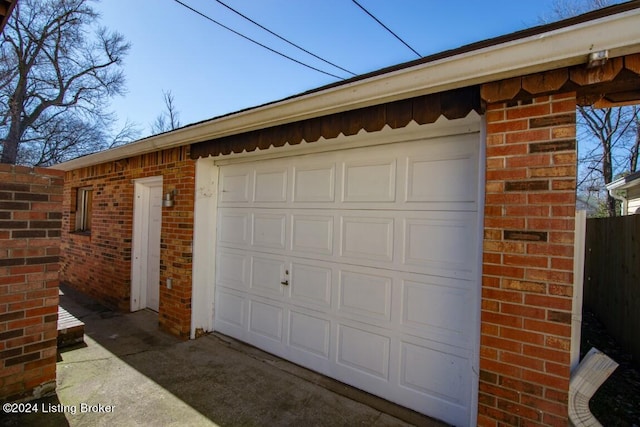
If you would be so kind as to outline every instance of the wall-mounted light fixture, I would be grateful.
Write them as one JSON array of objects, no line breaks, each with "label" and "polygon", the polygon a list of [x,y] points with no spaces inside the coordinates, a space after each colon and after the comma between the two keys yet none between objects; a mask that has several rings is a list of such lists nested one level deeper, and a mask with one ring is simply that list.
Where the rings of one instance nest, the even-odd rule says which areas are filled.
[{"label": "wall-mounted light fixture", "polygon": [[174,189],[173,190],[169,192],[164,194],[164,197],[162,202],[162,206],[165,207],[172,207],[174,204],[175,196],[177,195],[177,191],[178,190]]},{"label": "wall-mounted light fixture", "polygon": [[603,65],[607,62],[609,55],[608,50],[603,50],[599,51],[590,53],[588,57],[587,68],[592,68],[599,67]]}]

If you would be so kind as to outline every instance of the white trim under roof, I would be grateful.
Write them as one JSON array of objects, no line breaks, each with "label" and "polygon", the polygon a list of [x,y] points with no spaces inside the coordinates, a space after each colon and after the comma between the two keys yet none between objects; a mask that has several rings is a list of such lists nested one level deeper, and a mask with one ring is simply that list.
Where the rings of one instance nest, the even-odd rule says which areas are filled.
[{"label": "white trim under roof", "polygon": [[67,171],[165,149],[213,139],[326,115],[492,81],[586,63],[589,53],[608,49],[611,58],[640,52],[640,7],[623,12],[490,46],[395,70],[282,100],[277,102],[223,116],[151,137],[126,145],[75,159],[51,167]]}]

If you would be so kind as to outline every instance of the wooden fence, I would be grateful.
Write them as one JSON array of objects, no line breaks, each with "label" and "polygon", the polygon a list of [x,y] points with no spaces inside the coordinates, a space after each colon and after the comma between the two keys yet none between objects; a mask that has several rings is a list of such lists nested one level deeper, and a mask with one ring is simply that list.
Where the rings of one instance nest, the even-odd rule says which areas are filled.
[{"label": "wooden fence", "polygon": [[586,228],[584,294],[584,308],[594,313],[604,324],[610,334],[616,339],[619,344],[632,354],[636,364],[640,364],[640,214],[621,217],[588,219]]}]

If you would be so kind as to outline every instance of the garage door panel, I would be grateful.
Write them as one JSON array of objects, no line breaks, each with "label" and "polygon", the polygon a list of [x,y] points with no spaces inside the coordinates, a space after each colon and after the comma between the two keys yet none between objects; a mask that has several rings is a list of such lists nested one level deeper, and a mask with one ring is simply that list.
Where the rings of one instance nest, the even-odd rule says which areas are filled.
[{"label": "garage door panel", "polygon": [[243,290],[249,289],[250,266],[250,258],[246,253],[240,252],[234,252],[228,249],[224,249],[219,252],[216,273],[216,282],[223,286]]},{"label": "garage door panel", "polygon": [[333,202],[335,199],[335,164],[331,164],[324,167],[312,164],[306,167],[302,166],[294,167],[294,179],[293,202],[300,202],[304,203],[315,202]]},{"label": "garage door panel", "polygon": [[287,201],[287,169],[285,168],[278,170],[256,170],[255,175],[255,181],[254,185],[255,191],[253,200],[256,202],[267,202],[271,203],[278,202],[282,203]]},{"label": "garage door panel", "polygon": [[227,203],[242,202],[246,203],[250,201],[251,188],[253,173],[253,171],[249,169],[239,169],[235,168],[222,170],[220,176],[220,184],[221,188],[220,195],[220,203]]},{"label": "garage door panel", "polygon": [[[468,388],[465,380],[468,360],[452,352],[415,343],[403,341],[401,345],[400,383],[404,386],[413,389],[421,393],[430,394],[457,404],[464,402]],[[429,360],[429,365],[425,364],[424,360]]]},{"label": "garage door panel", "polygon": [[224,291],[225,290],[219,290],[216,295],[216,300],[215,313],[217,321],[216,324],[218,328],[223,327],[225,323],[231,331],[242,334],[242,330],[246,328],[245,319],[247,301],[245,297]]},{"label": "garage door panel", "polygon": [[[408,334],[438,341],[454,344],[468,349],[474,328],[474,323],[472,317],[472,310],[461,310],[461,307],[470,307],[473,303],[473,291],[467,287],[456,287],[461,283],[448,280],[442,280],[438,283],[434,283],[436,278],[424,276],[423,278],[402,281],[401,290],[402,298],[401,319],[403,331]],[[430,307],[426,311],[425,307]]]},{"label": "garage door panel", "polygon": [[454,425],[468,425],[469,421],[470,410],[468,403],[471,397],[471,365],[468,354],[462,353],[457,348],[449,348],[445,345],[413,340],[400,342],[399,387],[398,392],[389,400],[402,401],[407,406],[435,417],[445,420]]},{"label": "garage door panel", "polygon": [[276,297],[283,296],[285,287],[280,283],[287,279],[285,261],[280,258],[275,258],[259,256],[254,256],[251,261],[252,263],[250,288],[257,293],[267,296]]},{"label": "garage door panel", "polygon": [[377,260],[391,262],[393,259],[394,219],[386,217],[343,216],[341,219],[341,256],[351,258],[367,260]]},{"label": "garage door panel", "polygon": [[362,317],[389,322],[391,319],[391,302],[392,278],[388,276],[379,274],[365,274],[361,272],[342,270],[339,275],[339,304],[338,308],[342,315]]},{"label": "garage door panel", "polygon": [[439,213],[426,219],[410,218],[404,219],[404,231],[403,235],[404,245],[404,264],[411,266],[416,266],[429,273],[449,277],[470,278],[474,277],[476,265],[473,261],[476,253],[476,216],[463,213],[450,213],[447,218],[443,218]]},{"label": "garage door panel", "polygon": [[286,241],[286,213],[273,214],[257,212],[252,215],[253,222],[252,243],[256,247],[281,249],[285,249]]},{"label": "garage door panel", "polygon": [[311,265],[294,261],[291,266],[290,286],[291,298],[293,303],[305,306],[309,306],[313,309],[320,310],[327,310],[331,307],[332,285],[332,270],[329,266],[315,265]]},{"label": "garage door panel", "polygon": [[247,247],[250,241],[250,216],[249,212],[244,212],[236,210],[222,210],[219,217],[220,225],[220,242],[229,246]]},{"label": "garage door panel", "polygon": [[[408,158],[407,171],[408,175],[407,202],[475,202],[477,195],[477,190],[474,186],[470,186],[468,182],[473,182],[472,176],[477,176],[477,170],[475,158],[471,154],[464,156],[456,156],[449,158],[435,159],[427,157],[415,158]],[[425,185],[425,183],[441,183],[438,185]]]},{"label": "garage door panel", "polygon": [[385,380],[389,380],[389,363],[391,339],[387,336],[339,323],[338,329],[337,362],[351,370],[355,370],[361,373],[374,376]]},{"label": "garage door panel", "polygon": [[291,310],[289,318],[289,338],[288,343],[292,346],[304,352],[307,352],[325,359],[329,359],[329,351],[331,338],[330,333],[330,320],[319,317],[310,315],[307,313]]},{"label": "garage door panel", "polygon": [[297,253],[301,252],[310,254],[333,255],[334,216],[307,215],[295,213],[292,217],[292,250]]},{"label": "garage door panel", "polygon": [[343,202],[393,202],[396,198],[396,161],[387,159],[375,159],[366,161],[358,160],[343,162]]},{"label": "garage door panel", "polygon": [[281,342],[283,335],[283,319],[284,315],[283,308],[276,305],[254,300],[249,301],[249,332],[271,340]]}]

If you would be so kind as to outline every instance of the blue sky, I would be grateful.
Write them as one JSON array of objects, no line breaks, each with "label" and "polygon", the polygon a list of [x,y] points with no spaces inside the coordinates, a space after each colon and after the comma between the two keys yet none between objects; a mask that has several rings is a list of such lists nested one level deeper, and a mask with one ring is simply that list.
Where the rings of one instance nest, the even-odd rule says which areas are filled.
[{"label": "blue sky", "polygon": [[[140,136],[148,136],[150,124],[163,109],[162,91],[172,91],[183,125],[279,99],[337,81],[337,79],[299,65],[255,45],[201,17],[172,0],[103,0],[94,6],[101,16],[101,24],[123,34],[133,46],[125,62],[128,92],[126,96],[114,99],[111,106],[121,121],[127,119],[138,124],[143,131]],[[314,53],[356,74],[360,74],[414,59],[416,55],[382,28],[350,0],[222,0],[227,4],[273,31]],[[553,0],[494,0],[476,1],[454,0],[357,0],[423,56],[534,26],[551,10]],[[239,17],[214,0],[181,0],[186,4],[240,32],[301,61],[343,77],[351,76],[288,45]]]}]

